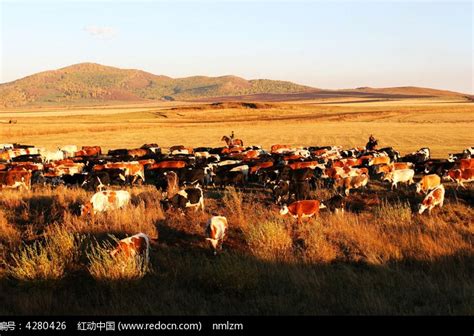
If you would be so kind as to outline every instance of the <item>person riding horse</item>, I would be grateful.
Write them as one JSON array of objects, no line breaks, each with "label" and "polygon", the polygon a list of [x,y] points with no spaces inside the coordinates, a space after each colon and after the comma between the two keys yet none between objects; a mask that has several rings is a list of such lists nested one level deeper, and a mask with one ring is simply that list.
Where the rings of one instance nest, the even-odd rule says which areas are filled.
[{"label": "person riding horse", "polygon": [[372,134],[371,134],[369,138],[369,140],[367,144],[366,145],[366,150],[374,150],[378,144],[378,142]]}]

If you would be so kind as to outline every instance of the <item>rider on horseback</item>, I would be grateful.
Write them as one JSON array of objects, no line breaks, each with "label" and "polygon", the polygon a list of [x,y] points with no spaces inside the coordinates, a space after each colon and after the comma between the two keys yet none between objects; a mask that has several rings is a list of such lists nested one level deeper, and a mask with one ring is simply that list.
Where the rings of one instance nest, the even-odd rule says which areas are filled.
[{"label": "rider on horseback", "polygon": [[374,150],[378,144],[378,142],[372,134],[371,134],[369,138],[369,140],[367,144],[366,145],[366,150]]}]

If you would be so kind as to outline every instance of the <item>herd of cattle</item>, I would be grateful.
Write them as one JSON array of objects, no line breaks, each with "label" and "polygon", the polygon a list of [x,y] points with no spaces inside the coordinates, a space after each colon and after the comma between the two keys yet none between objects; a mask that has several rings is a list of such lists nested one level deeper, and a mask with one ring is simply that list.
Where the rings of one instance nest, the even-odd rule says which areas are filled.
[{"label": "herd of cattle", "polygon": [[[183,146],[172,146],[165,154],[157,144],[146,144],[136,149],[116,149],[104,154],[100,146],[66,146],[52,152],[34,146],[15,144],[0,144],[0,188],[29,188],[36,185],[41,185],[81,187],[96,192],[87,204],[82,205],[82,216],[124,207],[131,201],[129,191],[119,190],[121,186],[143,184],[151,184],[161,191],[164,198],[160,201],[164,209],[185,209],[190,207],[204,211],[204,188],[224,188],[228,186],[262,188],[272,191],[273,201],[281,206],[280,215],[290,214],[299,220],[318,214],[320,208],[327,208],[334,212],[344,211],[346,198],[352,190],[366,187],[370,180],[389,181],[391,190],[397,188],[399,183],[413,184],[417,175],[416,191],[426,195],[419,206],[419,214],[443,204],[445,191],[442,181],[455,181],[458,187],[474,180],[474,148],[470,147],[460,153],[452,154],[446,159],[432,159],[428,147],[402,157],[393,147],[368,150],[364,147],[345,150],[339,146],[307,147],[294,147],[286,145],[273,145],[268,152],[259,146],[246,147],[227,142],[227,146],[214,148],[206,147],[190,148]],[[214,216],[209,219],[206,231],[208,240],[216,252],[224,237],[227,226],[226,217]],[[149,250],[150,238],[140,233],[121,242],[114,253],[120,250],[128,251],[135,246]],[[312,191],[319,187],[333,188],[339,192],[335,197],[322,201],[312,199]],[[104,190],[114,185],[119,187]]]}]

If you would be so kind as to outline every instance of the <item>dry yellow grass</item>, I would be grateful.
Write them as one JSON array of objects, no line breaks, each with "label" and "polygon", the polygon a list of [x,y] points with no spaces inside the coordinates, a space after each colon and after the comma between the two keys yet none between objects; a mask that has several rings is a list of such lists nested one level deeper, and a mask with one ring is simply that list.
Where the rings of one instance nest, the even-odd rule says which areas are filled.
[{"label": "dry yellow grass", "polygon": [[[295,219],[279,216],[277,206],[270,205],[268,192],[242,192],[231,188],[223,191],[213,190],[206,191],[206,214],[191,212],[183,215],[173,212],[162,213],[159,203],[160,193],[147,186],[132,189],[132,203],[128,208],[92,217],[78,217],[76,210],[78,204],[92,195],[87,191],[64,188],[39,188],[29,192],[6,191],[0,203],[3,212],[2,239],[11,232],[17,244],[5,244],[5,269],[0,271],[0,289],[5,293],[2,314],[195,314],[394,314],[472,314],[472,267],[474,226],[472,222],[474,211],[469,202],[473,189],[455,192],[452,185],[447,185],[447,200],[444,208],[434,210],[432,215],[417,215],[412,210],[420,199],[410,191],[389,192],[387,186],[375,183],[373,191],[387,200],[359,212],[347,212],[344,216],[322,212],[320,216],[295,226]],[[159,237],[159,245],[151,250],[150,261],[154,271],[150,273],[140,262],[130,263],[110,258],[110,233],[119,239],[140,231]],[[229,219],[229,233],[222,252],[214,258],[204,237],[204,229],[211,212],[222,214]],[[103,285],[108,286],[105,296],[96,295]],[[331,196],[329,191],[317,191],[317,195]],[[25,245],[17,243],[20,236],[25,240]],[[28,286],[28,295],[24,294],[23,286]]]},{"label": "dry yellow grass", "polygon": [[216,146],[223,145],[219,138],[233,130],[247,144],[259,144],[267,148],[273,144],[284,143],[295,145],[340,145],[347,147],[365,145],[369,134],[375,134],[381,146],[393,146],[404,154],[426,146],[431,148],[433,156],[444,157],[450,152],[456,152],[474,144],[474,104],[464,101],[448,101],[436,99],[406,99],[396,101],[350,102],[338,100],[326,101],[317,100],[294,103],[279,103],[264,109],[232,108],[228,109],[201,108],[194,110],[189,108],[190,103],[177,103],[152,106],[148,105],[81,108],[49,111],[43,109],[26,111],[16,110],[1,114],[6,119],[16,119],[18,124],[0,124],[0,143],[18,142],[43,146],[53,149],[60,145],[70,144],[85,145],[101,145],[104,149],[137,147],[145,143],[157,143],[164,147],[179,144],[190,146]]}]

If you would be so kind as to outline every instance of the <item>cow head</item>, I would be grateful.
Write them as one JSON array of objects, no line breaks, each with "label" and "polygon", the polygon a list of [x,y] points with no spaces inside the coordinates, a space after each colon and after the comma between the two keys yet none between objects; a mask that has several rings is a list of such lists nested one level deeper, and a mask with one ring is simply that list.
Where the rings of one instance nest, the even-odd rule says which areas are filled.
[{"label": "cow head", "polygon": [[81,216],[84,216],[90,213],[92,214],[93,212],[92,213],[93,206],[91,202],[88,202],[80,206],[80,210]]},{"label": "cow head", "polygon": [[392,182],[393,180],[393,172],[388,172],[384,174],[383,181],[387,181]]},{"label": "cow head", "polygon": [[286,204],[285,204],[281,207],[280,211],[280,215],[284,216],[284,215],[288,214],[289,210]]},{"label": "cow head", "polygon": [[211,246],[213,249],[213,254],[216,255],[217,255],[217,250],[219,242],[218,239],[208,238],[205,239],[210,242]]}]

